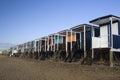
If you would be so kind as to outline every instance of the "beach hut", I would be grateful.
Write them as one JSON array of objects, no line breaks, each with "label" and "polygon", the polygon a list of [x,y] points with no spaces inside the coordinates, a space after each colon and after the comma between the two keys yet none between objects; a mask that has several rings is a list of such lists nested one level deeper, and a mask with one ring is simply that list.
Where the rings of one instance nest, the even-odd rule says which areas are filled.
[{"label": "beach hut", "polygon": [[46,36],[44,37],[43,37],[39,39],[40,45],[40,51],[42,51],[46,52],[47,50],[47,36]]},{"label": "beach hut", "polygon": [[55,60],[55,56],[59,53],[58,52],[63,49],[60,48],[64,48],[62,46],[63,40],[65,36],[65,35],[60,34],[57,33],[51,34],[47,36],[42,38],[38,41],[40,41],[40,48],[39,46],[40,50],[40,54],[42,58],[43,56],[47,59],[54,58]]},{"label": "beach hut", "polygon": [[24,42],[24,54],[23,54],[25,58],[28,58],[29,57],[30,49],[30,42],[26,42],[25,44]]},{"label": "beach hut", "polygon": [[50,34],[52,35],[48,35],[47,38],[47,44],[46,42],[47,46],[47,50],[48,52],[55,51],[54,48],[54,34]]},{"label": "beach hut", "polygon": [[18,50],[18,46],[13,46],[15,47],[12,47],[11,55],[9,56],[13,56],[17,57]]},{"label": "beach hut", "polygon": [[25,55],[26,53],[28,58],[33,58],[34,56],[34,41],[30,41],[26,43],[27,47],[26,45],[26,50]]},{"label": "beach hut", "polygon": [[73,49],[74,51],[73,46],[75,46],[76,40],[76,33],[80,33],[78,32],[77,32],[70,30],[62,30],[64,31],[60,31],[59,34],[65,35],[65,39],[63,40],[65,45],[66,57],[65,61],[67,61],[71,62],[72,60],[73,55],[74,57],[73,51]]},{"label": "beach hut", "polygon": [[[91,56],[92,50],[92,38],[93,32],[91,31],[95,30],[98,31],[97,33],[99,34],[99,29],[97,26],[95,26],[88,24],[83,24],[75,26],[70,29],[72,34],[74,31],[76,38],[75,44],[74,42],[73,44],[71,43],[71,51],[74,51],[74,55],[76,55],[76,52],[82,53],[80,54],[81,56],[82,59],[83,57],[83,61],[88,58],[91,59],[92,55]],[[72,46],[73,45],[76,44],[76,48],[75,46]],[[88,61],[88,64],[92,62]],[[75,50],[72,50],[73,49]]]},{"label": "beach hut", "polygon": [[100,30],[100,35],[98,36],[94,36],[97,34],[95,33],[94,33],[95,31],[93,30],[93,34],[94,34],[92,37],[92,49],[94,50],[93,53],[93,58],[96,58],[96,55],[95,55],[97,51],[101,54],[104,53],[104,55],[102,55],[103,60],[104,58],[108,59],[110,66],[113,67],[114,63],[113,65],[113,60],[117,59],[115,58],[120,58],[120,53],[119,55],[120,49],[120,17],[119,17],[112,15],[108,15],[106,16],[100,17],[96,19],[90,21],[90,23],[94,24],[99,26]]},{"label": "beach hut", "polygon": [[27,42],[25,43],[23,43],[23,53],[22,57],[27,57],[28,54],[26,53],[28,53]]},{"label": "beach hut", "polygon": [[31,54],[31,58],[38,59],[39,53],[39,41],[40,40],[37,39],[33,40],[29,42],[28,43],[27,50],[28,48],[30,52],[29,53]]},{"label": "beach hut", "polygon": [[78,25],[76,26],[71,28],[71,32],[74,32],[76,36],[76,42],[78,43],[78,47],[80,47],[77,49],[81,49],[84,53],[83,57],[84,55],[84,59],[87,55],[87,51],[91,50],[92,42],[92,29],[96,27],[88,24],[80,24],[82,25]]},{"label": "beach hut", "polygon": [[56,47],[55,48],[58,58],[58,60],[62,60],[63,61],[65,59],[66,55],[65,49],[66,45],[65,46],[66,40],[66,35],[57,33],[56,35],[55,42]]},{"label": "beach hut", "polygon": [[39,41],[39,46],[38,44],[39,48],[39,55],[38,55],[40,58],[40,60],[45,60],[46,58],[47,45],[47,36],[41,38],[37,41]]}]

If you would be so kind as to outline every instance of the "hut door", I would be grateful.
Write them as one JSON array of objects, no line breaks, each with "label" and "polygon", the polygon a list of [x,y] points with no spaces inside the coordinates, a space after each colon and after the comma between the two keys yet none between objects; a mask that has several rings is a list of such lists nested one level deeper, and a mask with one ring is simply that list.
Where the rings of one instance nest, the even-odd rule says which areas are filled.
[{"label": "hut door", "polygon": [[76,33],[76,42],[79,49],[80,49],[80,44],[81,46],[80,41],[80,33]]},{"label": "hut door", "polygon": [[108,25],[107,25],[100,27],[100,32],[101,40],[100,38],[101,46],[102,48],[107,47],[108,47]]}]

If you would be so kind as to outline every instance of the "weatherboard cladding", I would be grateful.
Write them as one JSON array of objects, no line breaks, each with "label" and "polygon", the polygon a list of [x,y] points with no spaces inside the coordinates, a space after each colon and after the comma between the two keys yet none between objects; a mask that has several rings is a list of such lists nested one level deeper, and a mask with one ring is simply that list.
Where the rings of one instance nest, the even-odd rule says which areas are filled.
[{"label": "weatherboard cladding", "polygon": [[73,36],[69,35],[67,37],[67,42],[71,42],[71,36],[72,38],[72,42],[75,41],[76,41],[76,35],[74,34],[71,35]]},{"label": "weatherboard cladding", "polygon": [[31,46],[31,48],[34,48],[34,41],[32,41]]},{"label": "weatherboard cladding", "polygon": [[120,48],[120,21],[118,21],[118,35],[113,35],[113,48],[117,48],[115,49]]},{"label": "weatherboard cladding", "polygon": [[[115,34],[113,37],[113,46],[114,48],[118,48],[119,47],[120,48],[119,46],[116,46],[117,44],[114,41],[117,41],[117,38],[119,42],[119,38],[117,37],[115,35],[120,35],[120,21],[117,20],[112,22],[113,23],[112,26],[111,26],[111,22],[110,21],[108,23],[101,24],[100,27],[103,27],[104,26],[107,25],[107,29],[108,29],[108,46],[109,48],[112,47],[112,40],[111,39],[112,39],[112,35]],[[118,23],[118,25],[117,24]],[[117,27],[119,27],[117,28]],[[107,16],[108,17],[108,16]],[[117,26],[116,25],[117,25]],[[111,27],[112,27],[112,28]],[[118,30],[118,31],[117,31]],[[115,40],[114,40],[115,39]]]},{"label": "weatherboard cladding", "polygon": [[[111,47],[111,45],[112,43],[111,43],[111,32],[112,30],[111,30],[111,25],[110,25],[110,22],[109,23],[102,24],[100,25],[100,33],[101,35],[99,36],[104,37],[105,34],[106,33],[107,42],[109,43],[107,45],[108,45],[108,47]],[[106,27],[108,29],[105,31],[105,30],[101,29],[101,27]],[[106,32],[106,31],[108,31]],[[103,33],[102,33],[103,32]]]},{"label": "weatherboard cladding", "polygon": [[[90,50],[92,47],[92,34],[91,30],[87,31],[86,32],[86,50]],[[84,49],[84,32],[81,32],[81,49]]]},{"label": "weatherboard cladding", "polygon": [[36,51],[40,50],[39,49],[39,41],[36,41]]},{"label": "weatherboard cladding", "polygon": [[112,34],[119,35],[118,29],[119,31],[118,25],[119,27],[118,22],[114,23],[112,25]]},{"label": "weatherboard cladding", "polygon": [[92,48],[92,34],[91,30],[89,31],[87,31],[86,34],[86,47],[87,45],[86,49],[88,50]]},{"label": "weatherboard cladding", "polygon": [[120,36],[116,35],[113,35],[113,48],[117,48],[115,49],[120,48]]},{"label": "weatherboard cladding", "polygon": [[63,37],[61,36],[59,36],[59,39],[57,36],[55,44],[62,44],[63,42]]},{"label": "weatherboard cladding", "polygon": [[[118,21],[113,23],[112,26],[111,26],[111,24],[109,24],[109,28],[110,28],[110,34],[113,34],[107,37],[109,37],[109,47],[112,47],[112,37],[113,37],[113,40],[114,40],[113,42],[113,46],[115,46],[117,44],[114,41],[117,41],[116,39],[120,39],[115,37],[115,36],[112,35],[119,35],[119,22]],[[117,25],[114,24],[118,23]],[[112,27],[112,28],[111,27]],[[115,40],[114,39],[115,39]],[[115,43],[115,44],[114,44]]]},{"label": "weatherboard cladding", "polygon": [[118,32],[120,36],[120,21],[118,21]]}]

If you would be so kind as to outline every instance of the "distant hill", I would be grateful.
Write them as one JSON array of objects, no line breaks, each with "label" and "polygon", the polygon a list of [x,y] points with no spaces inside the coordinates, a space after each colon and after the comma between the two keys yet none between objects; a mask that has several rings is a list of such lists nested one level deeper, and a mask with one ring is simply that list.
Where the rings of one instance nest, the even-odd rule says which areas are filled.
[{"label": "distant hill", "polygon": [[12,46],[15,46],[13,44],[9,43],[0,43],[0,50],[3,50],[8,49]]}]

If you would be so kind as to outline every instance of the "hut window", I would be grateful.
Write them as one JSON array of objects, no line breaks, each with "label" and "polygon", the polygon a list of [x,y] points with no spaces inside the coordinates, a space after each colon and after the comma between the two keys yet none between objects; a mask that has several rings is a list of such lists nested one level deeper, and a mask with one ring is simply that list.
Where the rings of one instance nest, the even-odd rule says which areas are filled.
[{"label": "hut window", "polygon": [[95,29],[95,37],[99,37],[100,35],[100,29]]}]

